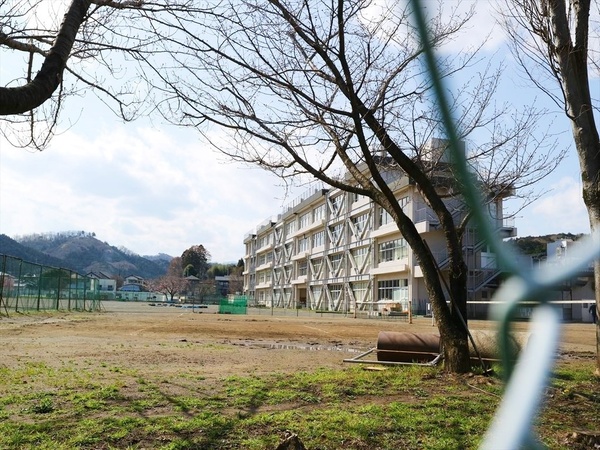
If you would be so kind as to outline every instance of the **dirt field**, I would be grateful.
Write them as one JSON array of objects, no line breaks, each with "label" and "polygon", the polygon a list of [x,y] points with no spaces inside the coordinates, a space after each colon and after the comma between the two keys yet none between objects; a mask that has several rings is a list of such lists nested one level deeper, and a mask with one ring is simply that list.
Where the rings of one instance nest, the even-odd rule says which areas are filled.
[{"label": "dirt field", "polygon": [[[332,316],[271,316],[267,310],[260,315],[237,316],[216,314],[214,309],[195,310],[170,307],[152,307],[145,304],[106,302],[102,313],[77,313],[21,314],[11,313],[10,317],[0,316],[0,362],[5,367],[38,362],[59,366],[66,363],[90,366],[105,365],[151,371],[168,376],[184,368],[197,367],[200,374],[207,379],[216,379],[235,374],[309,370],[320,367],[342,367],[344,358],[356,356],[358,352],[376,346],[378,331],[438,332],[429,318],[416,318],[414,322],[355,319]],[[595,351],[594,325],[589,324],[565,324],[563,328],[561,354],[592,358]],[[471,321],[471,329],[488,329],[494,326],[491,321]],[[527,331],[527,323],[516,323],[516,331]]]}]

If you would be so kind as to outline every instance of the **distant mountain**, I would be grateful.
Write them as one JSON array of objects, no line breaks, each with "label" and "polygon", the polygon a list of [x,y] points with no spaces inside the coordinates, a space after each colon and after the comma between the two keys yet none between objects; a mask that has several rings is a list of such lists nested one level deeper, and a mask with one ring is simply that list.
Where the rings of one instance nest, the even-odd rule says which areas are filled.
[{"label": "distant mountain", "polygon": [[[0,240],[0,253],[18,257],[28,261],[71,269],[83,274],[93,271],[102,272],[110,276],[121,276],[136,275],[149,279],[161,276],[166,273],[170,260],[169,255],[160,255],[156,257],[143,257],[123,248],[118,248],[96,239],[95,234],[79,231],[75,232],[45,233],[18,237],[14,240],[9,238]],[[42,261],[43,256],[49,259]]]},{"label": "distant mountain", "polygon": [[172,256],[162,253],[160,253],[156,255],[143,255],[143,257],[147,259],[152,261],[166,263],[167,265],[170,263],[173,258]]},{"label": "distant mountain", "polygon": [[21,244],[8,236],[4,234],[0,234],[0,254],[3,254],[16,257],[28,262],[74,270],[76,270],[74,266],[69,266],[67,262]]}]

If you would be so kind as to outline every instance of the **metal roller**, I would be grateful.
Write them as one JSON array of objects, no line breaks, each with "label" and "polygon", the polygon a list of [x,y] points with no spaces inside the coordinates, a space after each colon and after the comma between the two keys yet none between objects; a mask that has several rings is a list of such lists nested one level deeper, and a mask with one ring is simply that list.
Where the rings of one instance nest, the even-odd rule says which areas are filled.
[{"label": "metal roller", "polygon": [[377,345],[376,349],[378,361],[405,362],[427,362],[431,361],[441,353],[439,335],[431,333],[392,332],[380,331],[378,335]]},{"label": "metal roller", "polygon": [[[431,333],[419,333],[379,331],[376,350],[378,361],[401,362],[429,362],[435,359],[441,352],[441,343],[439,335]],[[485,360],[496,360],[498,356],[498,347],[496,332],[478,330],[471,333],[480,357]],[[515,333],[511,335],[510,345],[512,358],[516,359],[530,337],[529,333]],[[474,359],[477,355],[471,343],[469,343],[470,353]]]}]

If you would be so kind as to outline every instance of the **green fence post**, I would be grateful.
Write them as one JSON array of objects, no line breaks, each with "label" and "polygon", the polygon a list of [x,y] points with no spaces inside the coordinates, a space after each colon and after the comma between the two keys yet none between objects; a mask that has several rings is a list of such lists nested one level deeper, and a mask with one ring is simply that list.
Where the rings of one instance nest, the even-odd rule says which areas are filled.
[{"label": "green fence post", "polygon": [[0,288],[0,306],[4,306],[5,311],[8,318],[8,313],[7,304],[5,300],[4,299],[4,289],[6,281],[6,264],[7,256],[3,254],[3,260],[1,277]]},{"label": "green fence post", "polygon": [[40,308],[41,294],[42,284],[43,266],[40,266],[40,273],[38,279],[38,286],[37,305],[37,309],[39,312]]},{"label": "green fence post", "polygon": [[58,312],[59,308],[59,304],[61,287],[61,277],[62,273],[60,269],[59,268],[58,275],[57,289],[56,298],[56,309]]}]

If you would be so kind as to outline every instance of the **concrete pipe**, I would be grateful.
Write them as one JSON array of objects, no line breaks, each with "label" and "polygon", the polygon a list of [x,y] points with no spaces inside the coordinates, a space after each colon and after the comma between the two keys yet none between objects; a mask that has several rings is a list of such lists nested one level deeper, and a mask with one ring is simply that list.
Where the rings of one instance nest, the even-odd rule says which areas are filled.
[{"label": "concrete pipe", "polygon": [[391,332],[380,331],[378,335],[377,346],[377,361],[404,362],[431,362],[440,352],[440,336],[432,333]]},{"label": "concrete pipe", "polygon": [[[498,335],[496,331],[482,330],[473,330],[471,334],[481,358],[485,360],[496,360],[500,358],[499,349]],[[513,361],[517,359],[521,351],[527,344],[531,333],[525,332],[515,332],[508,335],[509,354]],[[476,354],[470,341],[469,342],[470,355],[475,358],[477,354]]]},{"label": "concrete pipe", "polygon": [[[376,350],[378,361],[402,362],[430,362],[441,353],[441,343],[439,335],[430,333],[392,332],[380,331],[378,337]],[[495,360],[499,358],[497,332],[477,330],[471,333],[480,357],[485,360]],[[516,360],[520,352],[528,342],[531,333],[514,333],[509,336],[510,353],[511,357]],[[469,340],[470,357],[477,359],[477,354]]]}]

